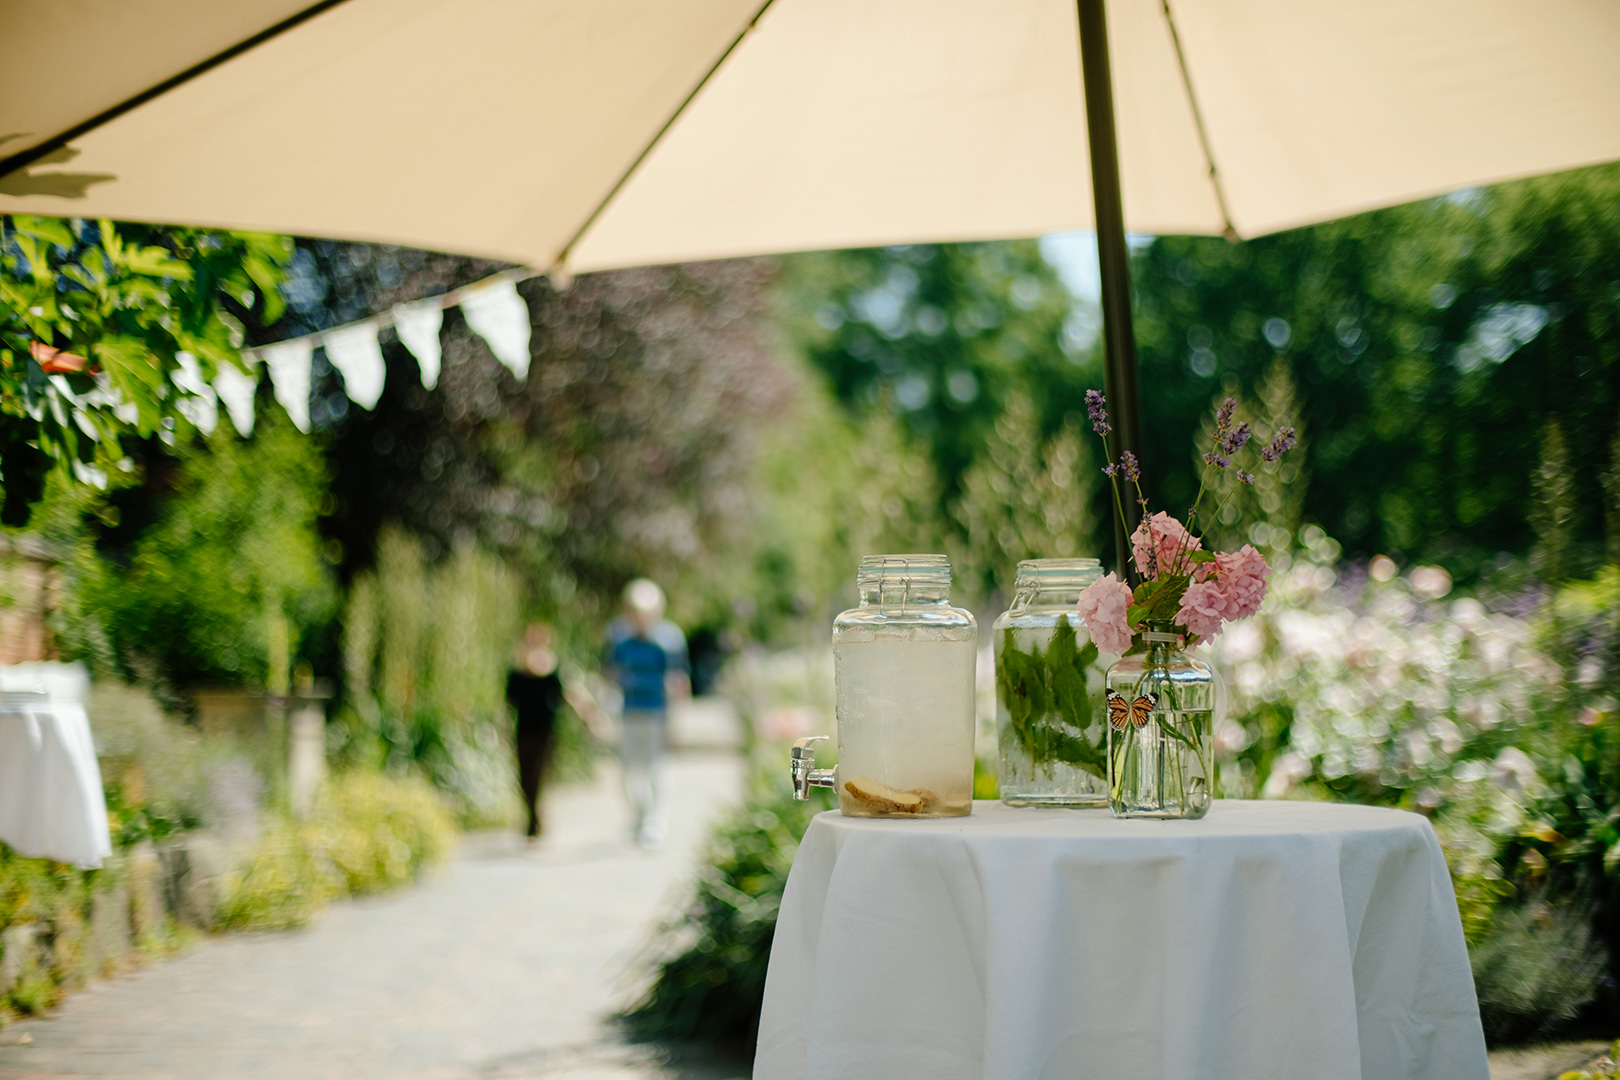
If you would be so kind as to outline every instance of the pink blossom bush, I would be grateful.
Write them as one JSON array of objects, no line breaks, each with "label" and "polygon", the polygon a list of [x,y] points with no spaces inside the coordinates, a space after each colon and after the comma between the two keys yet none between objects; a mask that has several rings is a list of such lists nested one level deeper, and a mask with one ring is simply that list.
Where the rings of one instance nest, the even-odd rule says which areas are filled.
[{"label": "pink blossom bush", "polygon": [[[1439,828],[1472,829],[1471,819],[1503,837],[1519,837],[1530,802],[1524,791],[1544,789],[1545,783],[1518,747],[1535,748],[1537,726],[1569,696],[1568,679],[1540,644],[1538,616],[1490,611],[1476,599],[1438,600],[1425,596],[1409,574],[1384,582],[1336,572],[1341,549],[1316,526],[1304,528],[1299,550],[1269,578],[1267,607],[1250,619],[1226,626],[1211,650],[1230,692],[1230,720],[1243,730],[1235,737],[1246,744],[1269,739],[1277,715],[1291,716],[1268,772],[1222,774],[1222,798],[1286,797],[1302,785],[1320,795],[1324,784],[1363,784],[1356,791],[1436,793],[1442,801],[1433,818]],[[1471,861],[1475,850],[1459,843],[1456,853]],[[1539,767],[1550,774],[1561,766],[1552,762]]]},{"label": "pink blossom bush", "polygon": [[1131,589],[1112,572],[1093,583],[1082,592],[1078,602],[1077,613],[1086,623],[1091,639],[1103,653],[1123,654],[1131,647],[1132,631],[1127,620],[1127,611],[1132,601]]}]

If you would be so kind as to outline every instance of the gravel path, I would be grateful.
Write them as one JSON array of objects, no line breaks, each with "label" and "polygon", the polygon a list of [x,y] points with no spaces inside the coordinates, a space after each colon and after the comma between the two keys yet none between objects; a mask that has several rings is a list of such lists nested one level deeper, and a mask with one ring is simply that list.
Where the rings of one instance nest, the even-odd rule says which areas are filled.
[{"label": "gravel path", "polygon": [[656,1050],[620,1044],[603,1019],[632,992],[636,959],[658,922],[680,899],[710,820],[740,793],[743,767],[735,756],[718,753],[672,757],[669,777],[670,837],[653,855],[632,847],[614,765],[604,764],[594,785],[560,790],[547,801],[547,839],[531,852],[512,836],[470,836],[450,865],[424,884],[396,895],[337,904],[302,932],[217,938],[183,957],[72,995],[52,1018],[21,1023],[0,1032],[0,1080],[57,1080],[72,1077],[184,1080],[251,1078],[389,1078],[393,1080],[508,1080],[539,1076],[599,1080],[666,1077],[717,1080],[746,1076],[747,1064],[674,1059]]}]

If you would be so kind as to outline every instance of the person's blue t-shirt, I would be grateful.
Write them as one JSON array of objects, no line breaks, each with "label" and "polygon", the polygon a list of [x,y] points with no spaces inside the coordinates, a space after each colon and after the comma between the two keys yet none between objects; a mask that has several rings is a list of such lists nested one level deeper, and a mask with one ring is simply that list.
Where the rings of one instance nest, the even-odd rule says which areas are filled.
[{"label": "person's blue t-shirt", "polygon": [[622,692],[624,709],[662,711],[667,708],[666,675],[673,671],[685,672],[689,670],[685,638],[677,626],[666,620],[657,624],[644,636],[638,635],[626,621],[619,619],[609,627],[608,662],[614,670]]}]

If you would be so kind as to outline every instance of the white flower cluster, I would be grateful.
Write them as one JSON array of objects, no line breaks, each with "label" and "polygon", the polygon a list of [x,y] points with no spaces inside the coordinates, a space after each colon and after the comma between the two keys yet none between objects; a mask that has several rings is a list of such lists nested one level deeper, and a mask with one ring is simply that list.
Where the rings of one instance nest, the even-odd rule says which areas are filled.
[{"label": "white flower cluster", "polygon": [[1222,771],[1224,793],[1283,797],[1303,781],[1358,777],[1382,787],[1415,791],[1418,805],[1433,809],[1463,786],[1487,780],[1506,794],[1530,791],[1538,782],[1532,760],[1514,744],[1515,734],[1562,694],[1559,667],[1536,649],[1530,621],[1489,611],[1476,599],[1443,600],[1451,581],[1439,567],[1419,567],[1403,577],[1373,572],[1361,587],[1345,587],[1331,564],[1335,550],[1315,550],[1277,567],[1271,594],[1258,617],[1233,626],[1212,646],[1229,688],[1231,707],[1217,734],[1225,751],[1238,752],[1269,733],[1287,731],[1286,742],[1262,776],[1248,764]]}]

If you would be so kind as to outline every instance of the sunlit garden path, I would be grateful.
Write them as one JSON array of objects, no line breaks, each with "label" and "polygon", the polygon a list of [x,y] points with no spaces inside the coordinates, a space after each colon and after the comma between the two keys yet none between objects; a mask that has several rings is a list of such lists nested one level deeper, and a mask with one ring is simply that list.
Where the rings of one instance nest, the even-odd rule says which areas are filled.
[{"label": "sunlit garden path", "polygon": [[548,800],[547,838],[535,853],[504,836],[472,836],[452,863],[419,887],[394,896],[336,905],[306,931],[216,939],[171,962],[72,995],[53,1018],[19,1024],[0,1032],[0,1079],[77,1077],[172,1078],[378,1078],[681,1077],[723,1080],[747,1071],[709,1063],[666,1064],[660,1052],[618,1044],[602,1018],[625,999],[638,953],[685,886],[709,821],[740,793],[742,765],[736,757],[713,753],[675,757],[670,770],[671,836],[661,852],[646,854],[628,843],[628,821],[612,763],[604,763],[594,785],[563,789]]}]

